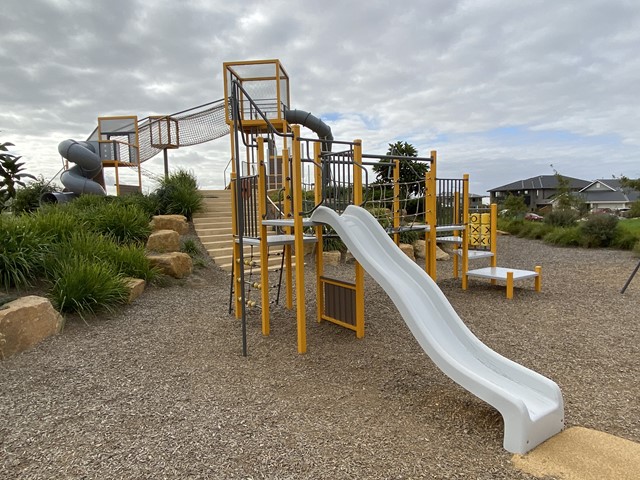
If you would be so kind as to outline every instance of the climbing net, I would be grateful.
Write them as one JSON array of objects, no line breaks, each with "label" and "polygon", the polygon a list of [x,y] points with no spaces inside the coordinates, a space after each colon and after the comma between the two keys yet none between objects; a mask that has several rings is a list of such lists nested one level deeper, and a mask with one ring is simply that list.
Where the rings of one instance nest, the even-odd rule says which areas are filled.
[{"label": "climbing net", "polygon": [[217,139],[229,133],[229,128],[225,120],[225,107],[226,99],[222,99],[166,116],[160,117],[148,117],[139,121],[138,129],[139,137],[139,153],[140,163],[152,158],[162,150],[158,145],[166,142],[168,137],[174,139],[172,148],[191,146]]},{"label": "climbing net", "polygon": [[364,193],[365,206],[387,231],[395,233],[394,228],[394,216],[399,217],[399,231],[408,231],[418,229],[424,229],[424,210],[425,190],[424,181],[413,181],[399,184],[397,199],[394,190],[394,183],[375,183],[368,185]]}]

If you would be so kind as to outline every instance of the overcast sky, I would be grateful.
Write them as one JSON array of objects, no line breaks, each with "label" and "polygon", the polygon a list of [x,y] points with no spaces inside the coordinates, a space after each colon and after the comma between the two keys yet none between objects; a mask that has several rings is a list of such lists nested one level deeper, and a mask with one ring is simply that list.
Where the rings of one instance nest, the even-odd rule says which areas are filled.
[{"label": "overcast sky", "polygon": [[[51,178],[63,166],[56,145],[66,138],[84,140],[97,125],[97,116],[168,114],[218,99],[223,96],[222,62],[278,57],[291,78],[292,107],[309,111],[328,122],[336,139],[362,139],[365,153],[385,153],[388,144],[399,140],[411,142],[423,156],[436,149],[440,158],[438,177],[458,177],[469,172],[472,193],[486,194],[486,190],[523,178],[558,173],[587,180],[620,176],[640,177],[640,5],[637,0],[462,1],[444,0],[347,2],[342,1],[119,0],[3,0],[0,21],[0,142],[12,141],[26,162],[27,172]],[[228,136],[201,146],[170,152],[171,166],[192,169],[202,187],[222,186],[222,171],[230,158]],[[163,172],[161,154],[143,164],[148,171]]]}]

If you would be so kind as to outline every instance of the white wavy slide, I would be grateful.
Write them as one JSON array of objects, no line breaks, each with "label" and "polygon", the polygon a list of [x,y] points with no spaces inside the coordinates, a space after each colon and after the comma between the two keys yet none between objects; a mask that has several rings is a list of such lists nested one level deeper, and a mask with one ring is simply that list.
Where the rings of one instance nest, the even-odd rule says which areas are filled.
[{"label": "white wavy slide", "polygon": [[564,411],[562,394],[557,384],[544,376],[502,356],[485,345],[468,329],[434,281],[398,248],[373,216],[363,208],[351,205],[340,216],[332,209],[322,206],[318,207],[311,216],[312,221],[329,225],[334,229],[360,264],[384,289],[397,307],[407,325],[425,352],[444,373],[461,386],[498,410],[504,419],[504,448],[513,453],[525,453],[562,430],[564,426]]}]

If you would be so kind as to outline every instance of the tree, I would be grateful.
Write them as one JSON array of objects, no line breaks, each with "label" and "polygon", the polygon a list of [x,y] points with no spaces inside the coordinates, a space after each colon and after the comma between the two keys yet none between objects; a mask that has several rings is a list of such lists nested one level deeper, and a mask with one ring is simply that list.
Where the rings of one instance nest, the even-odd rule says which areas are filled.
[{"label": "tree", "polygon": [[528,208],[524,199],[522,196],[513,195],[511,192],[506,197],[501,205],[502,209],[506,210],[505,215],[511,218],[515,218],[523,216],[527,212]]},{"label": "tree", "polygon": [[563,176],[554,169],[554,174],[557,180],[557,185],[555,198],[556,202],[556,209],[564,211],[568,211],[571,210],[576,212],[580,215],[586,214],[588,210],[588,206],[581,197],[572,190],[569,179]]},{"label": "tree", "polygon": [[[399,141],[393,144],[389,144],[387,155],[392,156],[397,156],[400,163],[400,173],[399,175],[400,183],[408,183],[424,181],[425,175],[430,169],[427,163],[411,160],[411,157],[418,157],[418,152],[414,146],[405,141]],[[373,166],[373,170],[376,174],[376,181],[379,183],[389,182],[393,180],[393,168],[389,165],[389,161],[383,159],[378,162],[378,164]]]},{"label": "tree", "polygon": [[631,179],[627,177],[623,176],[622,176],[620,180],[623,187],[632,189],[640,191],[640,178],[636,179]]},{"label": "tree", "polygon": [[19,161],[21,157],[15,155],[9,152],[9,147],[14,146],[13,144],[7,142],[0,144],[0,212],[7,208],[16,195],[16,186],[20,186],[25,187],[24,178],[37,179],[32,175],[25,173],[23,168],[24,163]]}]

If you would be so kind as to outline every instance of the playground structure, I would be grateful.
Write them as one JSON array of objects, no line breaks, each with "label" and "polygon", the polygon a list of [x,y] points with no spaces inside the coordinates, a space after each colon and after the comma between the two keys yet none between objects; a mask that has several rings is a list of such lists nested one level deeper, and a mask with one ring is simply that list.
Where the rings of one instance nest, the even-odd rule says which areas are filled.
[{"label": "playground structure", "polygon": [[[43,201],[51,203],[62,203],[82,193],[98,195],[106,195],[104,168],[114,168],[116,195],[142,190],[142,164],[163,151],[164,157],[164,175],[168,176],[168,151],[182,147],[192,146],[217,139],[228,134],[229,130],[224,118],[225,105],[224,98],[216,101],[208,103],[169,115],[149,116],[140,120],[135,115],[98,117],[97,126],[85,141],[65,140],[59,144],[58,150],[67,163],[65,171],[61,175],[60,179],[68,193],[55,192],[44,196]],[[120,168],[133,169],[137,172],[137,184],[127,185],[121,184],[119,172]],[[75,165],[69,169],[69,162]]]},{"label": "playground structure", "polygon": [[[423,349],[443,372],[459,384],[500,411],[505,422],[504,447],[511,452],[524,453],[563,429],[563,400],[559,387],[549,379],[501,356],[482,343],[464,324],[436,284],[435,248],[440,234],[451,235],[460,252],[464,286],[469,275],[468,262],[470,258],[490,257],[495,262],[495,225],[490,219],[488,228],[469,238],[468,205],[468,179],[444,180],[436,178],[436,151],[426,158],[411,157],[412,161],[428,162],[429,169],[415,199],[424,203],[423,223],[416,214],[410,221],[398,202],[411,196],[398,194],[399,182],[392,182],[392,215],[383,208],[370,208],[375,199],[370,188],[368,162],[374,159],[394,167],[403,157],[363,153],[361,140],[337,141],[324,123],[308,113],[290,109],[289,77],[278,60],[228,62],[223,65],[225,96],[225,119],[231,131],[233,220],[235,241],[232,292],[236,315],[242,320],[244,355],[246,351],[246,309],[257,303],[247,298],[245,269],[257,267],[252,258],[245,258],[245,245],[260,248],[260,281],[249,284],[260,290],[262,334],[270,334],[268,254],[271,247],[283,247],[283,267],[286,271],[287,307],[293,308],[293,278],[295,273],[295,293],[298,353],[306,352],[306,317],[304,257],[304,243],[315,243],[317,322],[325,320],[355,331],[358,338],[364,335],[364,269],[385,289]],[[356,260],[354,282],[325,277],[322,261],[323,241],[327,234],[340,236]],[[424,231],[427,251],[424,271],[397,248],[400,233],[411,230]],[[303,138],[299,124],[309,127],[319,138]],[[499,279],[508,269],[490,271],[485,278]],[[384,227],[372,211],[382,213]]]},{"label": "playground structure", "polygon": [[[243,351],[246,355],[246,309],[260,306],[263,335],[270,334],[268,257],[272,247],[283,248],[280,273],[286,275],[286,304],[292,309],[295,292],[298,353],[306,352],[306,309],[304,283],[304,244],[315,242],[317,321],[328,321],[354,331],[358,339],[364,335],[364,268],[387,292],[423,349],[446,375],[500,411],[505,421],[504,447],[509,451],[523,453],[563,429],[563,400],[556,383],[505,358],[485,346],[468,330],[436,285],[435,245],[450,235],[460,257],[463,288],[474,271],[468,269],[469,259],[490,257],[495,270],[495,215],[489,215],[489,231],[480,216],[478,235],[470,228],[467,175],[460,179],[437,179],[436,174],[437,154],[433,150],[428,158],[410,157],[411,161],[427,163],[428,169],[424,179],[407,185],[399,183],[401,156],[363,153],[361,140],[336,141],[328,125],[306,111],[290,109],[289,77],[278,60],[227,63],[223,65],[225,97],[221,100],[172,115],[149,117],[140,121],[134,116],[98,117],[98,126],[85,142],[63,141],[58,150],[74,166],[60,177],[71,194],[55,194],[50,201],[63,202],[80,193],[106,194],[103,172],[104,167],[115,168],[117,194],[141,188],[141,164],[163,150],[168,172],[167,150],[209,141],[231,132],[234,263],[231,292],[236,314],[243,322]],[[322,252],[325,237],[340,236],[356,259],[353,281],[325,276]],[[397,248],[402,233],[413,231],[425,233],[425,270],[421,269]],[[258,268],[252,257],[245,259],[245,245],[260,250],[260,281],[246,282],[245,267]],[[370,181],[369,166],[385,164],[391,173],[389,183]],[[118,168],[137,168],[138,185],[120,185]],[[490,270],[485,277],[496,280],[505,272],[509,294],[509,271]],[[260,304],[248,298],[246,286],[260,290]],[[300,124],[312,130],[319,138],[302,138]]]}]

